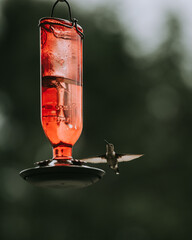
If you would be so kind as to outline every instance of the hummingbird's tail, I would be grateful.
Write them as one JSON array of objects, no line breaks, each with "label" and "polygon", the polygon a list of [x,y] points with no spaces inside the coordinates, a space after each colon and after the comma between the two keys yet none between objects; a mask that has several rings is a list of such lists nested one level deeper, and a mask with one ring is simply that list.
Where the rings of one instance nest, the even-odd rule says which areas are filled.
[{"label": "hummingbird's tail", "polygon": [[115,170],[116,175],[119,175],[120,174],[118,166]]}]

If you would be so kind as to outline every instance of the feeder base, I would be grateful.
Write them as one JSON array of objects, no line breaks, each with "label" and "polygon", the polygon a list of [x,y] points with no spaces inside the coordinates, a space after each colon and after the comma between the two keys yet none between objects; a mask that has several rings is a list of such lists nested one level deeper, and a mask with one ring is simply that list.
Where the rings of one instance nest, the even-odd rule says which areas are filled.
[{"label": "feeder base", "polygon": [[26,169],[20,172],[20,176],[25,180],[28,182],[37,186],[44,187],[65,188],[80,188],[85,187],[91,185],[95,183],[101,179],[105,173],[104,171],[100,169],[82,165],[83,166],[70,165],[66,165],[68,166],[52,166],[38,167]]}]

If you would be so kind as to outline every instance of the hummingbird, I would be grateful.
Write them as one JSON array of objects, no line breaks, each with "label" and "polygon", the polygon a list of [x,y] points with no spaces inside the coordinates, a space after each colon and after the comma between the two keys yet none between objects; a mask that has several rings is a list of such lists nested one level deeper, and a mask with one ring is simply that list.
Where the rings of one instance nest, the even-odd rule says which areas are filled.
[{"label": "hummingbird", "polygon": [[104,140],[106,143],[106,153],[103,155],[102,155],[95,157],[83,159],[80,160],[86,163],[107,163],[110,168],[114,170],[117,175],[119,174],[119,170],[118,163],[121,162],[131,161],[132,160],[140,157],[144,155],[142,154],[137,155],[133,154],[122,154],[116,153],[114,149],[114,145],[106,140]]}]

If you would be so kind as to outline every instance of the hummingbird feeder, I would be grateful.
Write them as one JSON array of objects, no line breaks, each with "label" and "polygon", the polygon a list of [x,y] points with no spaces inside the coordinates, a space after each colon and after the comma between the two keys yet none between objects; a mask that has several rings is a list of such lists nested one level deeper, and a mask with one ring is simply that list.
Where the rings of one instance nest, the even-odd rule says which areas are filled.
[{"label": "hummingbird feeder", "polygon": [[[105,173],[103,170],[84,165],[81,161],[73,159],[72,154],[72,148],[80,136],[82,131],[83,122],[82,109],[82,80],[82,73],[83,63],[82,48],[84,35],[82,27],[77,24],[77,19],[72,18],[70,6],[66,0],[57,0],[52,8],[51,17],[42,18],[39,23],[40,31],[40,41],[41,45],[40,49],[41,61],[41,121],[43,129],[53,148],[53,159],[37,162],[35,167],[21,171],[20,175],[28,182],[41,186],[64,187],[82,187],[90,185],[98,181]],[[54,9],[59,2],[65,2],[68,7],[70,20],[67,20],[53,17]]]}]

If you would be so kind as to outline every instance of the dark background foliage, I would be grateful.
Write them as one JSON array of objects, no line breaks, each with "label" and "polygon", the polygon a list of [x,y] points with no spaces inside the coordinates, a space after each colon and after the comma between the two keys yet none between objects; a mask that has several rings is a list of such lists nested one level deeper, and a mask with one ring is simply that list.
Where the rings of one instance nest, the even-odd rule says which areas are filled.
[{"label": "dark background foliage", "polygon": [[[38,22],[40,18],[49,15],[52,4],[29,1],[9,0],[4,3],[3,8],[4,21],[1,22],[0,49],[1,56],[0,119],[0,178],[1,182],[0,195],[0,239],[6,240],[39,239],[69,240],[74,239],[109,239],[150,240],[191,239],[191,203],[192,199],[191,184],[191,175],[192,165],[191,160],[192,104],[192,91],[184,84],[185,72],[183,66],[184,53],[181,42],[181,30],[179,22],[175,16],[167,16],[167,37],[153,54],[143,57],[133,56],[131,49],[135,47],[133,38],[124,34],[124,30],[115,17],[109,17],[113,13],[106,9],[101,11],[98,9],[92,14],[80,11],[73,5],[73,11],[84,29],[86,36],[84,43],[84,130],[74,149],[74,156],[80,158],[100,154],[105,151],[104,137],[115,144],[117,152],[145,153],[143,158],[124,164],[120,164],[120,175],[116,176],[105,166],[99,165],[108,172],[101,181],[90,187],[78,190],[61,190],[37,188],[24,182],[18,175],[20,170],[32,166],[34,162],[46,159],[51,157],[51,147],[43,132],[40,123],[39,68],[39,41]],[[63,9],[57,9],[58,16],[65,17],[64,13]],[[128,44],[130,49],[125,48]]]}]

